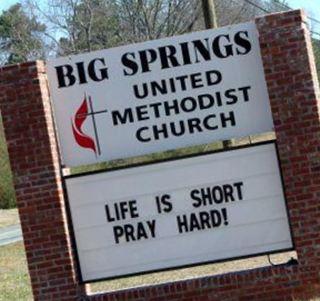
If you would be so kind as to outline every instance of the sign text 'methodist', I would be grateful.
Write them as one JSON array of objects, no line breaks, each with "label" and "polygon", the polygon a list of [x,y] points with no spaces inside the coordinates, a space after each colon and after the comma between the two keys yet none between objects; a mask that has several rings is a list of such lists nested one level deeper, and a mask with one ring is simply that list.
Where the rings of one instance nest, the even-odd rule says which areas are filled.
[{"label": "sign text 'methodist'", "polygon": [[163,214],[169,214],[175,220],[176,228],[172,230],[171,235],[177,235],[197,231],[207,230],[229,225],[228,212],[226,206],[229,203],[243,200],[244,197],[243,192],[244,184],[241,180],[240,182],[229,183],[218,185],[208,186],[190,189],[188,202],[190,202],[194,210],[190,213],[183,213],[179,214],[173,213],[174,207],[174,195],[167,193],[154,197],[154,214],[151,219],[140,219],[139,210],[139,200],[135,199],[126,201],[111,202],[105,205],[105,212],[107,222],[112,224],[112,229],[115,243],[118,244],[124,242],[132,242],[156,238],[156,232],[158,224],[156,219]]}]

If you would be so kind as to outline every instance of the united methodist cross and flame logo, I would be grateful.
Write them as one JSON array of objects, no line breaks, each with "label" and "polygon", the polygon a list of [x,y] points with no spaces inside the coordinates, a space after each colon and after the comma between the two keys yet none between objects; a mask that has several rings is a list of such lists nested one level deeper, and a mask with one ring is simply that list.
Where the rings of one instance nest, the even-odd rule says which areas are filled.
[{"label": "united methodist cross and flame logo", "polygon": [[[97,111],[93,111],[93,105],[92,100],[90,96],[88,97],[85,93],[82,103],[76,112],[72,120],[72,129],[75,140],[78,145],[83,148],[90,149],[97,157],[101,155],[101,151],[96,121],[96,114],[107,113],[107,110]],[[83,126],[86,121],[89,117],[91,117],[94,133],[94,137],[91,137],[83,131]]]}]

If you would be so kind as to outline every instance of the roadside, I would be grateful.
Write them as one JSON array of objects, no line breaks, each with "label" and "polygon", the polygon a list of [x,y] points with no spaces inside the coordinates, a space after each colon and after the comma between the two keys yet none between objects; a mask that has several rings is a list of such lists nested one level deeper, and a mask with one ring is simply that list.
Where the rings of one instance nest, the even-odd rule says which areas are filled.
[{"label": "roadside", "polygon": [[20,222],[19,218],[18,211],[17,209],[0,209],[0,228],[6,227],[8,226],[20,224]]},{"label": "roadside", "polygon": [[20,222],[17,209],[12,209],[8,210],[0,210],[0,246],[2,246],[14,243],[22,240],[22,233],[20,225]]},{"label": "roadside", "polygon": [[22,233],[21,228],[19,224],[15,225],[13,225],[5,227],[0,228],[0,246],[2,246],[14,243],[22,240]]}]

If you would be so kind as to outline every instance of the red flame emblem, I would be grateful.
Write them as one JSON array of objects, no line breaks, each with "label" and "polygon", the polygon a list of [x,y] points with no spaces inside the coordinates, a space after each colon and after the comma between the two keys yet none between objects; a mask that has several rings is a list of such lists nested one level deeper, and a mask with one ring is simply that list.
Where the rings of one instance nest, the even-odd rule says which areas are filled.
[{"label": "red flame emblem", "polygon": [[86,95],[81,105],[77,111],[74,118],[72,122],[72,128],[74,137],[78,145],[84,148],[86,148],[90,149],[97,155],[96,145],[95,144],[94,140],[83,132],[82,127],[88,116],[88,109],[87,98]]}]

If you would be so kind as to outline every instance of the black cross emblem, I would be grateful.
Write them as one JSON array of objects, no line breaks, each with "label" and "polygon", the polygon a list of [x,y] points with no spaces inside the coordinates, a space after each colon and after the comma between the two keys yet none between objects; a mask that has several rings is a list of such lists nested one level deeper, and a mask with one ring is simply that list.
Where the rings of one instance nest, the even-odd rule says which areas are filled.
[{"label": "black cross emblem", "polygon": [[[91,97],[90,95],[87,99],[87,96],[85,96],[86,102],[88,99],[89,106],[89,110],[87,114],[86,113],[85,116],[91,116],[92,121],[94,130],[95,140],[96,142],[98,155],[101,155],[101,151],[99,139],[96,122],[96,118],[95,116],[99,114],[106,113],[108,112],[108,110],[94,111]],[[84,115],[84,114],[78,114],[77,113],[76,118],[82,118]]]}]

